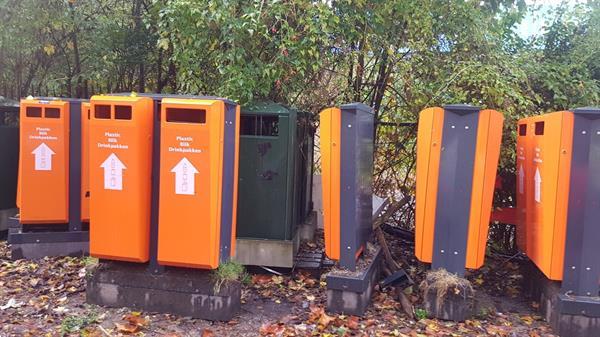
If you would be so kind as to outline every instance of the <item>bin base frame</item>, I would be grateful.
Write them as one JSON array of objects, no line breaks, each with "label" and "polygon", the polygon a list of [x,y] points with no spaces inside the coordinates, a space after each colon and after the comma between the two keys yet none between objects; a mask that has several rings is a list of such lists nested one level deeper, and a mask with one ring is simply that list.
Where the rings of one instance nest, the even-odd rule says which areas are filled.
[{"label": "bin base frame", "polygon": [[56,230],[64,227],[69,227],[69,224],[53,224],[54,228],[38,226],[36,230],[28,231],[23,229],[23,225],[16,216],[8,218],[8,242],[10,245],[12,260],[23,259],[37,259],[49,256],[84,256],[89,255],[89,230]]},{"label": "bin base frame", "polygon": [[377,284],[380,275],[383,256],[381,247],[378,247],[374,255],[373,259],[363,272],[358,275],[349,275],[342,273],[331,272],[326,276],[327,290],[327,311],[333,313],[338,313],[348,315],[363,316],[365,313],[370,303],[374,286]]},{"label": "bin base frame", "polygon": [[224,283],[218,287],[210,270],[205,270],[171,267],[167,267],[159,274],[152,273],[146,264],[101,260],[96,268],[92,270],[86,280],[86,303],[109,307],[128,307],[149,312],[155,312],[172,314],[214,321],[229,321],[237,315],[241,308],[241,283],[237,281]]}]

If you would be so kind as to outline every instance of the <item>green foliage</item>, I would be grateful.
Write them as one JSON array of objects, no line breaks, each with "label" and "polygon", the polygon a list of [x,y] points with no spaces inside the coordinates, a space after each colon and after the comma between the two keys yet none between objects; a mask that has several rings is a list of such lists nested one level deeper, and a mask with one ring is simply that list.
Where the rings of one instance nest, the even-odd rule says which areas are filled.
[{"label": "green foliage", "polygon": [[[521,0],[360,0],[317,1],[313,0],[138,0],[128,1],[0,0],[0,95],[12,98],[34,95],[62,95],[84,97],[97,93],[125,91],[150,91],[218,95],[233,99],[243,104],[254,99],[269,99],[315,112],[327,106],[353,101],[363,102],[373,107],[376,115],[375,191],[378,195],[397,197],[414,193],[416,127],[390,127],[388,123],[417,122],[419,112],[426,107],[457,103],[466,103],[501,111],[506,118],[499,174],[509,176],[514,172],[515,122],[526,115],[600,104],[600,0],[573,5],[561,4],[547,14],[545,29],[531,38],[523,39],[515,30],[526,14],[537,9]],[[409,206],[396,220],[411,227],[414,214]],[[497,199],[500,205],[513,205],[514,197],[509,190]]]},{"label": "green foliage", "polygon": [[426,319],[428,316],[428,314],[426,310],[421,308],[415,308],[415,318],[418,320]]},{"label": "green foliage", "polygon": [[97,322],[98,318],[98,314],[94,312],[90,312],[80,316],[67,316],[61,323],[61,334],[64,335],[78,332],[82,333],[83,329],[92,324]]}]

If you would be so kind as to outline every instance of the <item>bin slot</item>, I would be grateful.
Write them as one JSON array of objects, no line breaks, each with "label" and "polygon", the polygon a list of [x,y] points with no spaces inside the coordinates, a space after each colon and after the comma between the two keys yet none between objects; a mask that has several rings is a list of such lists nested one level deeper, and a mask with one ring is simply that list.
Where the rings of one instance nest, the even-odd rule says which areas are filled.
[{"label": "bin slot", "polygon": [[111,108],[110,105],[96,105],[94,109],[94,115],[96,119],[110,119],[111,112]]},{"label": "bin slot", "polygon": [[527,134],[527,124],[520,124],[519,127],[519,136],[526,136]]},{"label": "bin slot", "polygon": [[178,123],[206,124],[206,110],[202,109],[173,108],[167,108],[166,112],[166,116],[167,122]]},{"label": "bin slot", "polygon": [[278,123],[279,121],[278,116],[268,116],[264,115],[266,116],[261,116],[261,126],[260,135],[262,136],[266,136],[277,137],[278,135],[279,127]]},{"label": "bin slot", "polygon": [[130,106],[126,106],[118,105],[116,106],[115,107],[115,119],[124,120],[131,120],[132,118],[132,107]]},{"label": "bin slot", "polygon": [[56,108],[45,108],[44,115],[45,118],[53,118],[57,119],[60,118],[60,109]]},{"label": "bin slot", "polygon": [[27,107],[26,110],[26,116],[29,117],[40,118],[42,114],[42,109],[39,107]]},{"label": "bin slot", "polygon": [[242,135],[253,136],[257,135],[257,116],[253,115],[243,115],[241,116],[240,129],[240,134]]},{"label": "bin slot", "polygon": [[544,135],[544,126],[545,122],[544,121],[540,121],[535,123],[535,135]]}]

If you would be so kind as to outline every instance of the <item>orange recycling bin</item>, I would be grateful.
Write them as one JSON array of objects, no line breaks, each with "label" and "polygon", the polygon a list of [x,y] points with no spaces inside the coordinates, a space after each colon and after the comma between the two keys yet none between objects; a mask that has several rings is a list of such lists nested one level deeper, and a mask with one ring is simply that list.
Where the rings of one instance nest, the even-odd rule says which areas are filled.
[{"label": "orange recycling bin", "polygon": [[234,253],[237,192],[239,116],[239,106],[231,101],[219,99],[187,98],[163,98],[161,106],[160,179],[159,205],[158,258],[159,264],[166,265],[210,269],[218,268],[220,262],[228,261]]},{"label": "orange recycling bin", "polygon": [[80,135],[74,128],[79,128],[79,116],[82,112],[82,101],[74,99],[44,98],[28,98],[21,100],[20,108],[20,152],[17,203],[20,210],[20,222],[25,225],[30,224],[64,224],[74,221],[78,223],[72,228],[80,228],[80,211],[75,203],[83,205],[84,201],[77,198],[69,198],[71,186],[79,189],[79,178],[81,167],[79,166],[80,152],[72,153],[71,149],[78,148],[79,140],[70,139],[71,134]]},{"label": "orange recycling bin", "polygon": [[[572,157],[574,153],[574,113],[570,111],[560,111],[522,119],[518,121],[517,152],[517,205],[519,217],[517,237],[519,246],[547,277],[553,280],[562,280],[567,232]],[[584,179],[581,174],[578,179]]]},{"label": "orange recycling bin", "polygon": [[149,258],[149,237],[151,193],[153,127],[153,99],[146,97],[112,96],[93,96],[90,101],[91,109],[91,117],[89,129],[90,207],[91,224],[90,229],[90,255],[100,258],[137,262],[147,262]]},{"label": "orange recycling bin", "polygon": [[339,261],[340,266],[355,271],[357,259],[365,249],[365,245],[372,230],[372,194],[374,115],[371,108],[363,104],[353,103],[323,110],[320,114],[323,204],[324,218],[325,250],[326,254],[330,259]]},{"label": "orange recycling bin", "polygon": [[415,246],[416,256],[420,261],[432,263],[433,268],[442,268],[462,276],[465,268],[475,269],[481,267],[484,261],[497,167],[502,136],[503,118],[502,114],[493,110],[484,110],[468,105],[449,105],[442,108],[436,107],[423,110],[419,117],[417,145],[416,230]]}]

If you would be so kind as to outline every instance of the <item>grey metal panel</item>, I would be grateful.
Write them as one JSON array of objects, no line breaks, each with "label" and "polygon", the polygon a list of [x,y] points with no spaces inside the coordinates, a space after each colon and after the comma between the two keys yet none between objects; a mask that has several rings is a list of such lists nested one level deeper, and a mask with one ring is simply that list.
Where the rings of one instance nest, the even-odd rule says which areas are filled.
[{"label": "grey metal panel", "polygon": [[294,110],[290,110],[288,120],[287,118],[288,132],[286,159],[287,168],[286,183],[287,185],[285,190],[286,198],[288,199],[286,203],[286,222],[292,226],[285,226],[286,236],[291,238],[298,225],[298,220],[296,214],[298,190],[296,190],[298,185],[297,180],[299,177],[299,173],[297,169],[297,157],[298,151],[296,147],[297,141],[297,112]]},{"label": "grey metal panel", "polygon": [[69,231],[79,231],[82,229],[81,220],[81,191],[82,177],[81,173],[82,165],[82,157],[81,153],[82,149],[82,123],[81,112],[82,102],[77,100],[71,100],[69,106],[69,127],[70,131],[69,136],[69,220]]},{"label": "grey metal panel", "polygon": [[374,115],[371,108],[363,105],[357,107],[357,124],[358,128],[356,141],[357,155],[356,161],[357,169],[356,183],[357,187],[356,203],[357,211],[356,246],[365,248],[365,244],[370,238],[372,231],[373,207],[373,194],[372,189],[374,158]]},{"label": "grey metal panel", "polygon": [[574,110],[573,142],[572,150],[566,238],[562,290],[570,294],[584,296],[598,296],[599,292],[600,260],[600,246],[596,243],[600,237],[600,227],[598,223],[600,216],[600,109],[585,108]]},{"label": "grey metal panel", "polygon": [[442,149],[440,157],[434,237],[432,268],[436,269],[443,268],[458,275],[463,275],[465,267],[472,185],[479,116],[479,108],[465,105],[444,106],[444,120],[442,140]]},{"label": "grey metal panel", "polygon": [[236,110],[237,104],[225,102],[225,119],[223,141],[223,151],[222,200],[220,232],[220,262],[225,262],[229,261],[231,253],[233,223],[234,219],[233,208],[237,200],[234,200],[235,168],[236,115]]},{"label": "grey metal panel", "polygon": [[160,165],[161,123],[161,98],[152,96],[153,100],[153,120],[152,124],[153,130],[152,152],[151,185],[151,199],[149,245],[149,263],[148,268],[151,273],[159,273],[164,271],[164,266],[159,265],[158,260],[159,220],[160,172]]},{"label": "grey metal panel", "polygon": [[340,161],[341,165],[340,182],[340,266],[350,270],[355,270],[356,264],[356,254],[365,244],[371,232],[372,202],[373,147],[373,128],[374,116],[370,107],[359,103],[354,103],[341,106],[341,118]]}]

